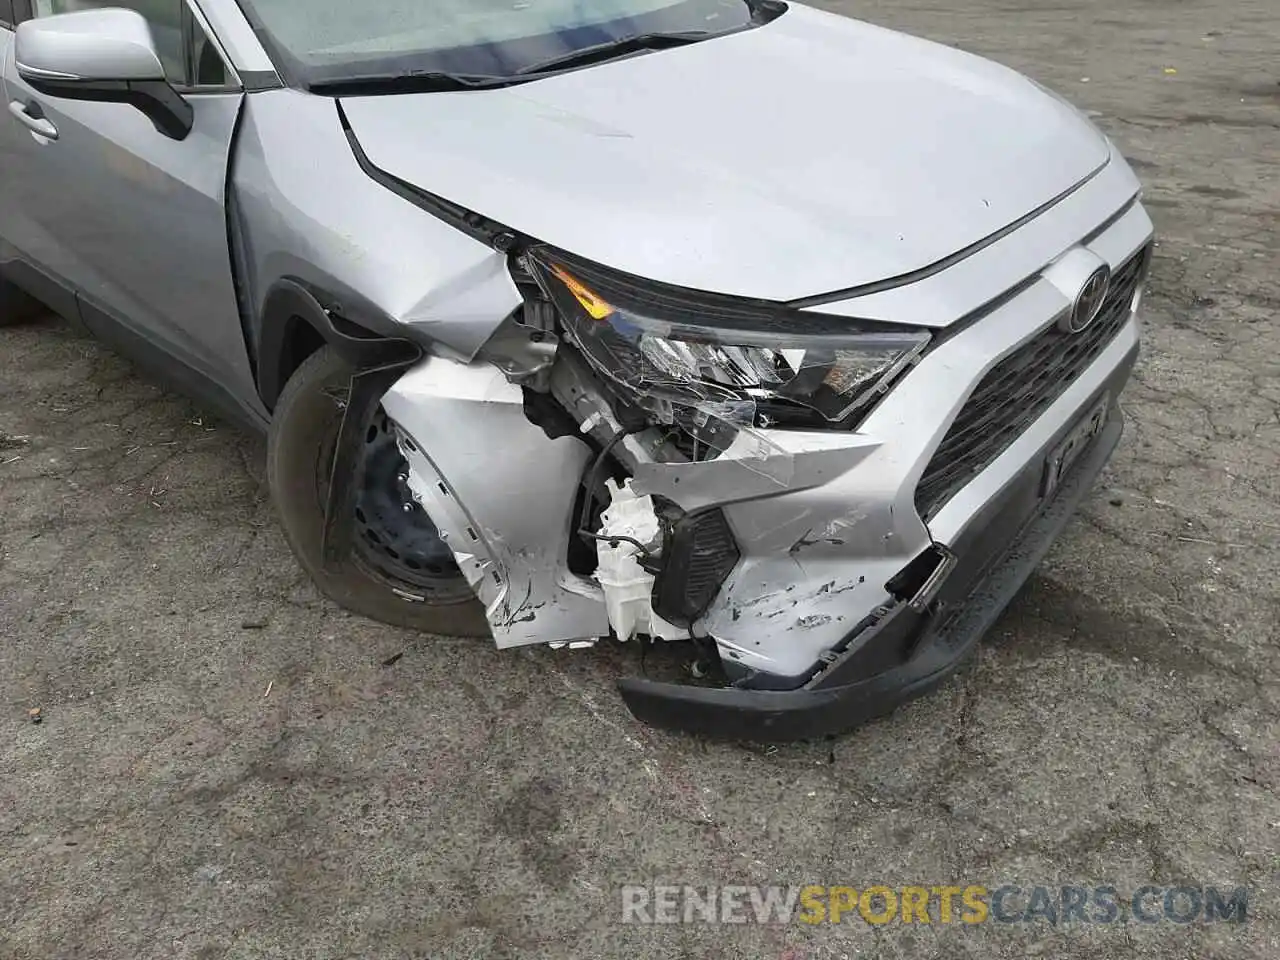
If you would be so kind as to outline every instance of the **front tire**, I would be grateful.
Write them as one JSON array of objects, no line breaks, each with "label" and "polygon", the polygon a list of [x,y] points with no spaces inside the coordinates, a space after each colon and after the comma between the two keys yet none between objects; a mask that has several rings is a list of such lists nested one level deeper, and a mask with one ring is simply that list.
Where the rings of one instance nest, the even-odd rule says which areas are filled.
[{"label": "front tire", "polygon": [[[360,521],[351,553],[338,569],[325,569],[322,552],[324,515],[331,465],[353,369],[327,345],[310,356],[290,378],[276,406],[268,438],[267,476],[272,497],[292,551],[322,593],[344,608],[389,624],[440,635],[484,637],[491,635],[484,612],[447,552],[431,545],[420,546],[434,529],[417,504],[404,503],[406,531],[391,531],[426,553],[420,562],[387,548],[385,523],[397,521],[384,508],[388,486],[370,473],[385,470],[388,453],[385,438],[380,438],[375,455],[359,466],[365,488],[356,509]],[[377,513],[380,525],[370,529],[367,516]],[[375,425],[370,425],[370,439],[375,438]]]}]

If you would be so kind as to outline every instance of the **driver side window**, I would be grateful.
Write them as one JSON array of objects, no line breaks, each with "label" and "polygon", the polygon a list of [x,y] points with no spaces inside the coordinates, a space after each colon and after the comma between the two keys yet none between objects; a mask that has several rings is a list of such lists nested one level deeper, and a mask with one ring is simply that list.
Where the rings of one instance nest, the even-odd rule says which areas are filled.
[{"label": "driver side window", "polygon": [[184,0],[33,0],[33,16],[37,18],[100,8],[125,8],[135,10],[147,19],[155,46],[170,83],[179,88],[222,87],[229,83],[227,71],[217,49],[194,18]]}]

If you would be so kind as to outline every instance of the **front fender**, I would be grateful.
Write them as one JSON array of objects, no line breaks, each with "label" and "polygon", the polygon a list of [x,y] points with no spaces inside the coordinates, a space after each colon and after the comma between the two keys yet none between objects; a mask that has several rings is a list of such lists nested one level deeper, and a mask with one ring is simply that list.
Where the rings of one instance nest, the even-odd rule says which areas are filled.
[{"label": "front fender", "polygon": [[[289,348],[290,324],[300,317],[328,342],[335,342],[322,315],[327,311],[340,332],[351,333],[340,321],[350,321],[375,337],[407,340],[465,361],[470,359],[523,300],[508,271],[506,254],[474,238],[372,179],[361,167],[344,132],[335,100],[290,89],[264,91],[246,99],[229,185],[228,210],[250,350],[256,359],[261,399],[271,408],[292,368],[280,358]],[[299,298],[298,288],[311,293],[321,310]]]}]

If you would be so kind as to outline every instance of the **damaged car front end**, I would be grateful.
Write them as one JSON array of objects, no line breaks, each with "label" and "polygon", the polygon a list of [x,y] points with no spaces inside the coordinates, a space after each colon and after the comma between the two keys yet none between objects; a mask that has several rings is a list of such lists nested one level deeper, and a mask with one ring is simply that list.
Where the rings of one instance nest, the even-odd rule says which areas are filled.
[{"label": "damaged car front end", "polygon": [[[645,722],[720,736],[786,741],[844,730],[942,681],[989,626],[1039,561],[1110,455],[1122,428],[1118,398],[1137,356],[1137,312],[1153,241],[1135,176],[1109,142],[1081,114],[1032,82],[977,57],[795,4],[686,0],[653,14],[673,19],[731,14],[722,33],[634,34],[618,19],[619,38],[498,75],[342,73],[326,58],[301,85],[248,98],[231,188],[248,302],[270,301],[283,283],[311,307],[265,309],[259,352],[269,406],[293,368],[288,350],[270,348],[283,319],[302,313],[356,373],[342,393],[331,467],[325,479],[322,565],[298,499],[296,397],[283,393],[272,426],[273,487],[295,552],[328,595],[360,612],[434,633],[489,634],[500,649],[530,644],[587,647],[604,638],[688,645],[697,668],[677,683],[636,676],[619,682],[626,705]],[[374,583],[394,601],[365,602]]]},{"label": "damaged car front end", "polygon": [[[484,609],[498,647],[537,643],[586,647],[602,637],[690,640],[715,666],[710,676],[680,684],[626,677],[619,688],[631,712],[646,722],[710,735],[779,741],[840,732],[943,681],[996,618],[1048,549],[1107,460],[1123,429],[1117,399],[1137,356],[1136,315],[1150,255],[1150,222],[1133,196],[1041,270],[941,326],[917,327],[861,318],[860,301],[937,295],[947,271],[909,282],[821,304],[771,303],[673,288],[619,273],[535,241],[514,243],[506,255],[521,303],[471,363],[430,356],[394,383],[381,402],[395,425],[413,496],[435,522]],[[1087,207],[1067,196],[1049,216],[1063,224],[1078,220]],[[1083,191],[1114,194],[1127,178],[1119,169]],[[512,475],[494,474],[497,459],[517,466]]]},{"label": "damaged car front end", "polygon": [[[1071,108],[1013,73],[964,55],[795,6],[765,26],[720,40],[496,92],[337,98],[343,132],[362,173],[466,238],[465,269],[392,315],[423,355],[368,380],[348,416],[353,449],[369,409],[378,406],[402,456],[398,489],[433,544],[421,555],[449,554],[499,648],[533,644],[585,647],[604,639],[689,643],[698,669],[682,683],[630,676],[618,684],[629,709],[647,723],[718,736],[779,741],[840,732],[942,682],[991,625],[1049,548],[1109,458],[1123,427],[1117,399],[1138,356],[1137,314],[1153,241],[1134,175],[1108,141]],[[900,76],[901,95],[863,120],[880,135],[850,188],[836,163],[778,148],[759,169],[735,167],[746,116],[723,110],[741,98],[731,81],[752,63],[804,55],[811,71],[839,67]],[[335,465],[326,528],[338,544],[398,555],[381,534],[351,530],[342,476],[359,472],[354,451]],[[680,111],[667,55],[704,80],[700,95],[721,109]],[[653,145],[652,103],[666,125],[689,134],[669,163]],[[517,159],[494,149],[514,136],[527,144]],[[932,117],[930,129],[902,121],[903,108]],[[985,135],[962,142],[956,118]],[[751,145],[765,151],[771,141],[757,129]],[[818,117],[794,117],[795,136]]]},{"label": "damaged car front end", "polygon": [[[955,52],[794,6],[756,30],[505,89],[466,93],[336,97],[343,137],[367,181],[451,229],[458,245],[413,242],[418,251],[462,266],[384,311],[422,359],[385,366],[356,393],[329,492],[330,561],[349,543],[396,567],[406,603],[430,599],[406,572],[444,554],[497,646],[589,646],[602,638],[689,643],[698,669],[682,683],[634,676],[619,682],[626,705],[645,722],[720,736],[786,741],[840,731],[928,689],[952,672],[1030,574],[1106,462],[1123,428],[1117,400],[1137,357],[1137,313],[1153,240],[1134,175],[1109,142],[1073,109],[1012,72]],[[822,119],[822,108],[768,113],[783,142],[770,138],[732,80],[763,62],[784,60],[795,75],[776,86],[797,105],[809,72],[896,76],[895,101],[868,109],[860,130],[830,131],[839,149],[811,154],[786,146]],[[414,536],[409,562],[395,532],[349,521],[363,417],[377,407],[403,458],[395,481]],[[679,107],[688,79],[697,77],[700,103]],[[354,305],[377,286],[353,279]],[[526,145],[518,155],[500,150],[513,137]],[[762,161],[742,166],[748,143]]]}]

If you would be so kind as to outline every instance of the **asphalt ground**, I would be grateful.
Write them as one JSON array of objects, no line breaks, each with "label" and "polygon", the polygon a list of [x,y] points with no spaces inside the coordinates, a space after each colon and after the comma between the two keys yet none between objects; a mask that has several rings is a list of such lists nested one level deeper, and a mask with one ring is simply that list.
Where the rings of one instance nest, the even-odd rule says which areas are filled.
[{"label": "asphalt ground", "polygon": [[[832,742],[773,748],[708,743],[637,726],[612,691],[615,676],[636,666],[633,652],[495,651],[484,643],[408,634],[347,615],[319,597],[293,562],[266,498],[263,445],[135,373],[129,364],[50,319],[0,335],[0,958],[536,957],[1024,957],[1280,957],[1280,682],[1276,537],[1280,534],[1280,223],[1280,8],[1271,0],[870,1],[826,6],[988,55],[1029,73],[1090,111],[1133,161],[1159,232],[1139,370],[1122,400],[1130,425],[1116,457],[1077,519],[965,670],[930,697]],[[621,886],[652,883],[1018,886],[1004,913],[1016,917],[1034,886],[1116,886],[1121,898],[1146,884],[1248,889],[1247,922],[1171,923],[994,922],[868,923],[855,911],[839,924],[623,924]]]}]

